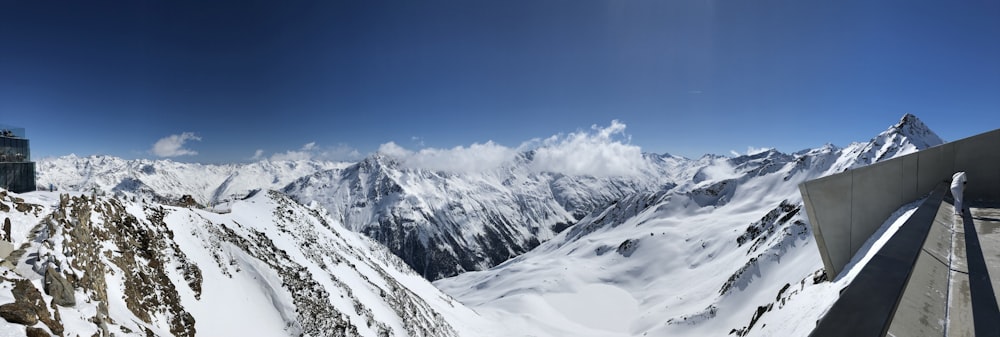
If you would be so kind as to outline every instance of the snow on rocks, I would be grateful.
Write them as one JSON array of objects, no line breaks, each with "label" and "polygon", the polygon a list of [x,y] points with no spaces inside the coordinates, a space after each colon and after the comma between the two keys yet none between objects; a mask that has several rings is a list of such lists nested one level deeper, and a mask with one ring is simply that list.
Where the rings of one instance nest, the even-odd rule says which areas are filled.
[{"label": "snow on rocks", "polygon": [[15,243],[20,247],[0,270],[10,290],[0,289],[0,317],[8,317],[6,324],[18,322],[26,326],[20,334],[28,334],[28,328],[38,328],[51,334],[62,334],[64,330],[80,335],[161,336],[226,335],[312,336],[443,336],[488,335],[499,328],[438,291],[377,244],[343,228],[321,210],[305,207],[276,192],[261,193],[250,199],[234,203],[230,213],[220,214],[196,209],[166,206],[123,198],[80,195],[53,196],[47,192],[34,192],[15,197],[35,200],[39,214],[49,214],[34,222],[12,222],[16,232],[29,233]]}]

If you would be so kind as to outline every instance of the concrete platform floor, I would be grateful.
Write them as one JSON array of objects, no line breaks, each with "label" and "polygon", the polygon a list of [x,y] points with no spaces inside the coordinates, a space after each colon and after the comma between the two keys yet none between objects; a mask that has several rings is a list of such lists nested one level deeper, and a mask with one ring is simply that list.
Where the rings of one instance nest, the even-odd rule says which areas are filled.
[{"label": "concrete platform floor", "polygon": [[995,294],[1000,294],[1000,203],[974,203],[961,215],[954,214],[954,209],[949,200],[941,203],[891,322],[886,336],[1000,336],[1000,301]]},{"label": "concrete platform floor", "polygon": [[[971,205],[960,221],[964,224],[970,220],[975,231],[975,235],[966,235],[967,238],[978,238],[978,244],[985,267],[980,271],[970,270],[969,277],[975,321],[976,335],[985,335],[1000,336],[1000,299],[995,295],[1000,293],[1000,202],[978,202]],[[969,262],[973,261],[973,257],[970,252]],[[971,249],[976,244],[966,244]],[[966,231],[970,230],[970,226],[966,225]],[[991,302],[985,298],[992,296]]]},{"label": "concrete platform floor", "polygon": [[951,204],[943,201],[938,216],[939,221],[945,213],[953,216],[952,237],[952,246],[949,267],[947,298],[947,310],[943,324],[945,336],[1000,336],[1000,300],[996,296],[1000,291],[1000,203],[988,202],[973,203],[962,215],[955,215]]},{"label": "concrete platform floor", "polygon": [[992,285],[995,292],[1000,291],[1000,204],[996,205],[970,207],[971,217],[977,232],[985,261]]}]

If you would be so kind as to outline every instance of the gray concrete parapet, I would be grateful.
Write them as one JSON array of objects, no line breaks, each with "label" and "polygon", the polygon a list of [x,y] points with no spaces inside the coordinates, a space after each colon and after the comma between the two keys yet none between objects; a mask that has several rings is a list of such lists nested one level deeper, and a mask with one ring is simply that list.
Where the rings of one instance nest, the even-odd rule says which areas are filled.
[{"label": "gray concrete parapet", "polygon": [[805,182],[799,185],[809,220],[829,278],[834,280],[864,243],[894,211],[904,204],[916,200],[930,192],[938,184],[949,180],[955,171],[966,171],[969,182],[965,194],[967,200],[985,199],[1000,200],[1000,129],[998,129],[864,167]]}]

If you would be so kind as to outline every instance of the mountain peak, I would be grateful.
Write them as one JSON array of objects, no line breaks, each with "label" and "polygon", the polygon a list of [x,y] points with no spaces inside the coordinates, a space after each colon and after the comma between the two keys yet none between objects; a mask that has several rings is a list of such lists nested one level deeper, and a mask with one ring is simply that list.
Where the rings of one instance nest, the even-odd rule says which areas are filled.
[{"label": "mountain peak", "polygon": [[879,136],[885,136],[898,135],[904,137],[918,149],[924,149],[945,143],[942,139],[927,127],[919,118],[912,114],[906,112],[900,121],[881,134]]},{"label": "mountain peak", "polygon": [[896,126],[906,125],[907,124],[918,123],[922,124],[918,117],[910,113],[905,113],[897,124]]},{"label": "mountain peak", "polygon": [[844,166],[837,166],[835,173],[847,168],[854,168],[875,163],[884,159],[891,158],[943,144],[943,140],[932,131],[918,118],[914,115],[907,113],[898,122],[876,136],[867,143],[857,143],[845,149],[846,152],[851,153],[854,159]]}]

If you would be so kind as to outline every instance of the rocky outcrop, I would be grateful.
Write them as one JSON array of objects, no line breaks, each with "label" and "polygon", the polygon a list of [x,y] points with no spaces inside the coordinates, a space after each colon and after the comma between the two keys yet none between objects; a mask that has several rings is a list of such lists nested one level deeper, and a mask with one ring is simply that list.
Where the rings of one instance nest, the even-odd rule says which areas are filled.
[{"label": "rocky outcrop", "polygon": [[164,267],[167,260],[177,259],[192,278],[200,274],[195,266],[184,258],[174,242],[168,240],[173,236],[162,221],[163,213],[162,208],[146,208],[147,219],[141,219],[129,213],[117,199],[102,199],[84,196],[64,196],[60,198],[59,207],[43,223],[43,246],[62,247],[62,254],[47,254],[39,257],[44,275],[44,291],[53,297],[52,304],[64,306],[76,306],[75,291],[83,292],[87,302],[98,302],[96,309],[88,319],[99,327],[102,336],[109,336],[108,324],[112,322],[108,311],[108,275],[116,275],[124,280],[122,291],[127,308],[136,318],[147,324],[156,324],[155,319],[166,318],[170,332],[176,336],[195,336],[194,319],[182,306],[175,286],[170,280]]},{"label": "rocky outcrop", "polygon": [[200,208],[202,207],[191,195],[185,194],[177,201],[177,205],[181,207],[193,207]]},{"label": "rocky outcrop", "polygon": [[[244,312],[280,315],[285,333],[295,336],[455,336],[460,335],[429,300],[440,302],[444,295],[437,292],[427,295],[429,283],[412,290],[414,280],[422,280],[385,249],[339,226],[320,210],[307,208],[274,191],[243,202],[243,209],[235,217],[193,209],[166,206],[111,197],[62,195],[20,242],[21,246],[6,267],[0,267],[0,284],[9,284],[16,302],[0,305],[0,317],[36,330],[24,330],[33,335],[63,335],[60,313],[77,329],[66,335],[98,336],[195,336],[197,332],[193,306],[226,309],[232,294],[202,298],[203,284],[208,276],[217,292],[220,284],[255,284],[240,290],[261,291],[273,307],[255,307]],[[213,322],[206,331],[218,331],[220,322]],[[271,217],[257,207],[273,208]],[[409,279],[403,283],[395,279],[400,274]],[[448,301],[452,308],[461,305]]]},{"label": "rocky outcrop", "polygon": [[49,328],[54,334],[59,335],[63,333],[64,328],[59,319],[57,310],[53,316],[53,314],[40,293],[31,282],[25,279],[15,278],[0,277],[1,282],[9,282],[13,284],[11,292],[16,302],[0,305],[0,316],[11,323],[19,324],[30,326],[34,325],[40,322]]},{"label": "rocky outcrop", "polygon": [[5,217],[4,220],[2,229],[3,231],[3,238],[2,238],[4,241],[11,242],[11,225],[10,218]]},{"label": "rocky outcrop", "polygon": [[47,332],[43,329],[30,326],[26,328],[26,337],[50,337],[49,333]]},{"label": "rocky outcrop", "polygon": [[8,322],[17,324],[28,325],[28,326],[36,324],[39,321],[34,309],[22,303],[8,303],[6,304],[0,305],[0,317],[4,318]]},{"label": "rocky outcrop", "polygon": [[46,293],[53,297],[53,304],[70,307],[76,304],[73,287],[63,276],[50,265],[45,271],[44,288]]}]

